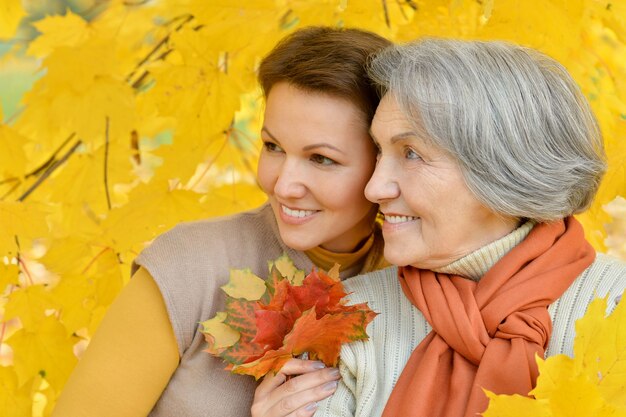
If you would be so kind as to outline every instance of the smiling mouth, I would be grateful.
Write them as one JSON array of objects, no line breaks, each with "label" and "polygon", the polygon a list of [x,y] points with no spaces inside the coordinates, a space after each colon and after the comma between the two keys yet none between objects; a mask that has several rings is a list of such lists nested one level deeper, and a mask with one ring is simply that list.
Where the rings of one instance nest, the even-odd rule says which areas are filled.
[{"label": "smiling mouth", "polygon": [[281,204],[281,208],[282,212],[288,216],[296,218],[303,218],[311,215],[317,212],[314,210],[307,210],[291,209]]},{"label": "smiling mouth", "polygon": [[419,219],[419,217],[409,216],[387,215],[385,215],[385,222],[392,224],[398,224],[410,222]]}]

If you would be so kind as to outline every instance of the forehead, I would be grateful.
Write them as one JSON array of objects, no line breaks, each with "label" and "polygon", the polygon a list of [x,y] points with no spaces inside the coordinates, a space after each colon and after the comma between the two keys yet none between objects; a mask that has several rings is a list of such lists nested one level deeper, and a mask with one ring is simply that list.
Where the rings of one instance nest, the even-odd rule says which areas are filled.
[{"label": "forehead", "polygon": [[389,141],[393,137],[399,135],[405,136],[409,133],[416,131],[416,126],[409,121],[405,114],[401,109],[395,97],[391,93],[387,93],[382,99],[377,109],[372,122],[371,130],[373,135],[377,141]]}]

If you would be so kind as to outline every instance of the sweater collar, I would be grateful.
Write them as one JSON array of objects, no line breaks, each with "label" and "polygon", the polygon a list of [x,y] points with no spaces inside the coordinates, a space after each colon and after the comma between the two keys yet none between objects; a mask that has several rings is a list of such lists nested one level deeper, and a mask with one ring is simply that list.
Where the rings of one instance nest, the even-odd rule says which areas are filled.
[{"label": "sweater collar", "polygon": [[495,241],[490,243],[471,253],[445,266],[432,270],[438,272],[462,276],[477,281],[494,265],[511,250],[523,240],[525,239],[535,225],[534,221],[527,221],[507,235]]}]

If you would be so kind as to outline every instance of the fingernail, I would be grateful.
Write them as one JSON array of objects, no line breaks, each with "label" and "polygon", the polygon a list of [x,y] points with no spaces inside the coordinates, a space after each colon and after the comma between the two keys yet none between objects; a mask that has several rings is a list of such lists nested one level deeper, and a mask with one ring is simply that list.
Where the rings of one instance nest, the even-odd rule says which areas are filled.
[{"label": "fingernail", "polygon": [[314,402],[309,404],[305,407],[306,412],[307,411],[312,411],[318,408],[318,404]]},{"label": "fingernail", "polygon": [[315,369],[322,369],[326,367],[324,363],[320,361],[315,361],[310,365]]},{"label": "fingernail", "polygon": [[337,381],[334,381],[327,383],[323,386],[323,390],[326,391],[332,391],[336,389],[338,385],[338,383]]},{"label": "fingernail", "polygon": [[340,371],[339,373],[339,369],[335,368],[329,371],[329,376],[334,378],[339,377]]}]

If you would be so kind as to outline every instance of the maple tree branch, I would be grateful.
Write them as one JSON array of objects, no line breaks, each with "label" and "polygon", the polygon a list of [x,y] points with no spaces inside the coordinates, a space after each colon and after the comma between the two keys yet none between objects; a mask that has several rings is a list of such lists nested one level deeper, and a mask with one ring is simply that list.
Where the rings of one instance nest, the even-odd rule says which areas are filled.
[{"label": "maple tree branch", "polygon": [[107,202],[108,209],[111,210],[111,201],[109,192],[108,181],[108,167],[109,145],[109,127],[110,123],[109,118],[107,115],[105,125],[105,143],[104,166],[104,183]]},{"label": "maple tree branch", "polygon": [[391,29],[391,25],[390,18],[388,10],[387,2],[386,0],[382,0],[382,2],[384,13],[385,18],[386,26]]},{"label": "maple tree branch", "polygon": [[[168,42],[172,34],[173,33],[178,31],[184,27],[187,23],[193,19],[193,15],[190,14],[185,16],[184,20],[171,32],[169,33],[155,45],[151,51],[140,61],[127,77],[125,81],[130,82],[131,78],[136,74],[138,69],[146,63],[162,46]],[[145,71],[140,78],[140,79],[144,78],[148,71]]]},{"label": "maple tree branch", "polygon": [[1,197],[0,196],[0,201],[2,201],[7,197],[13,193],[19,186],[21,183],[22,182],[18,181]]},{"label": "maple tree branch", "polygon": [[[72,133],[53,153],[46,161],[29,173],[25,175],[25,178],[29,178],[38,174],[43,171],[47,168],[54,162],[57,155],[70,141],[71,139],[75,137],[75,133]],[[19,177],[12,177],[0,181],[0,185],[8,182],[19,181]]]},{"label": "maple tree branch", "polygon": [[70,157],[82,143],[82,140],[78,140],[60,159],[56,161],[46,169],[46,170],[28,190],[16,200],[22,202],[33,192],[60,166],[67,161]]}]

